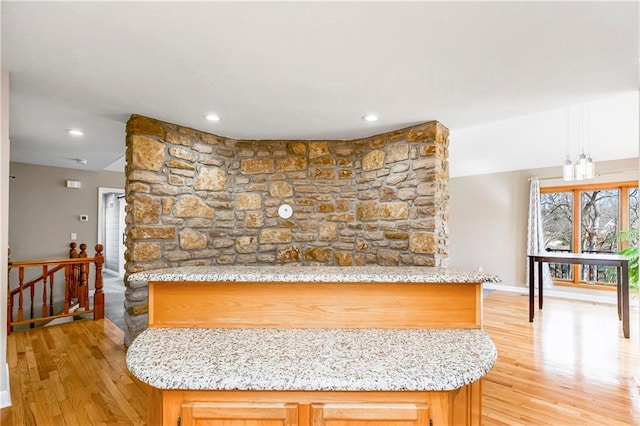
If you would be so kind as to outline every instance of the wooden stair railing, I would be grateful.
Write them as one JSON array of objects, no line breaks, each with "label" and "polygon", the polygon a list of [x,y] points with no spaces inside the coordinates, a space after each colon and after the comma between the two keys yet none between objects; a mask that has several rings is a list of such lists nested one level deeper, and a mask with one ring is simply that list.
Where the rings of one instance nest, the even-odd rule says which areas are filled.
[{"label": "wooden stair railing", "polygon": [[[54,319],[88,314],[93,313],[93,320],[104,318],[104,299],[102,273],[102,267],[104,263],[103,247],[100,243],[95,246],[96,254],[92,259],[86,256],[86,244],[80,244],[81,253],[76,252],[76,243],[71,243],[70,259],[38,260],[16,262],[8,262],[9,279],[13,270],[18,270],[18,287],[8,290],[7,305],[7,334],[11,333],[15,326],[28,324],[32,328],[39,322],[46,323]],[[64,286],[64,300],[62,310],[56,314],[54,307],[54,289]],[[89,278],[90,266],[93,262],[95,266],[95,289],[92,309],[89,300]],[[25,282],[25,271],[29,268],[41,268],[41,274]],[[29,318],[25,320],[25,293],[29,299]],[[36,309],[40,310],[40,316],[36,316]],[[42,296],[36,300],[36,292]],[[14,316],[14,309],[17,305],[17,311]],[[61,280],[55,279],[62,276]]]}]

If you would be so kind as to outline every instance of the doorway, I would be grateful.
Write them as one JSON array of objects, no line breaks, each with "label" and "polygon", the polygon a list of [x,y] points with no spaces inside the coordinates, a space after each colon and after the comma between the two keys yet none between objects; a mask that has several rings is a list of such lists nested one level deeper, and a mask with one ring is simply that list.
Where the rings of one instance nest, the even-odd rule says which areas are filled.
[{"label": "doorway", "polygon": [[124,190],[116,188],[103,188],[99,188],[98,213],[98,243],[103,244],[105,261],[103,272],[120,277],[124,276],[124,259],[125,247],[124,243],[125,235],[125,207]]}]

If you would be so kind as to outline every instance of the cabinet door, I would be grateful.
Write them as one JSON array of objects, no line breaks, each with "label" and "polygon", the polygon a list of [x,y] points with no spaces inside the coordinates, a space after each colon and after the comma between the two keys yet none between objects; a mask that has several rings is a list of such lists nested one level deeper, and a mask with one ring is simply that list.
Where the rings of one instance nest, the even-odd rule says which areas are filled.
[{"label": "cabinet door", "polygon": [[181,410],[181,426],[298,426],[298,405],[285,403],[271,403],[197,402],[182,403]]},{"label": "cabinet door", "polygon": [[350,403],[328,403],[324,404],[313,404],[311,408],[312,424],[314,426],[429,426],[429,409],[427,404],[393,404],[371,403],[356,404]]}]

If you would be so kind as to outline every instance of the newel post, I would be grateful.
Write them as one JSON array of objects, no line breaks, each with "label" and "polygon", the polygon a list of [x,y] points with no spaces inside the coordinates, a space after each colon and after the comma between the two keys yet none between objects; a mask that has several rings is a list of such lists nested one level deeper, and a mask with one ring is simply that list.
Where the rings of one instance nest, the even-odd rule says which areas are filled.
[{"label": "newel post", "polygon": [[[78,288],[80,289],[80,293],[78,295],[80,305],[86,309],[90,308],[89,307],[89,271],[90,267],[89,263],[80,263],[78,266]],[[88,257],[86,252],[87,246],[85,243],[80,243],[80,249],[79,258],[82,259]]]},{"label": "newel post", "polygon": [[[78,286],[81,285],[81,277],[80,279],[81,271],[81,265],[71,265],[70,268],[66,269],[66,278],[68,283],[67,290],[69,298],[76,298],[81,299],[78,294]],[[78,259],[80,256],[77,249],[77,242],[71,242],[70,244],[69,257],[73,259]]]},{"label": "newel post", "polygon": [[79,256],[76,247],[77,247],[77,243],[76,242],[72,242],[68,245],[70,246],[69,257],[72,258],[78,258]]},{"label": "newel post", "polygon": [[94,305],[94,320],[100,319],[104,319],[104,299],[103,286],[102,269],[104,262],[104,257],[102,253],[103,249],[103,245],[98,243],[95,247],[96,252],[95,257],[95,282]]},{"label": "newel post", "polygon": [[81,243],[79,247],[80,247],[80,252],[78,257],[80,258],[84,258],[88,257],[86,252],[87,246],[85,243]]}]

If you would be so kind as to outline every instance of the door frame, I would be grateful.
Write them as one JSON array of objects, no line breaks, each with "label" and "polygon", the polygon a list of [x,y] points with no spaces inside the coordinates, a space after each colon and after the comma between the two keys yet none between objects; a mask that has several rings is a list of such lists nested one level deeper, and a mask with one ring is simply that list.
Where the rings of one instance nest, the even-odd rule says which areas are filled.
[{"label": "door frame", "polygon": [[[124,188],[120,188],[98,187],[98,219],[97,223],[98,229],[98,239],[97,237],[98,244],[104,244],[105,235],[104,234],[105,222],[104,207],[105,209],[104,200],[104,195],[109,194],[115,193],[121,195],[125,194]],[[119,271],[115,271],[104,268],[103,271],[112,275],[116,276],[120,276]],[[124,263],[124,259],[119,259],[120,262]]]}]

